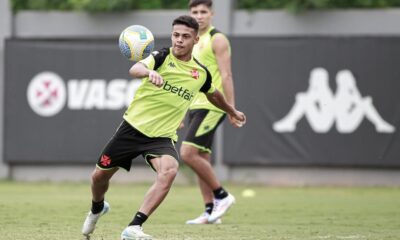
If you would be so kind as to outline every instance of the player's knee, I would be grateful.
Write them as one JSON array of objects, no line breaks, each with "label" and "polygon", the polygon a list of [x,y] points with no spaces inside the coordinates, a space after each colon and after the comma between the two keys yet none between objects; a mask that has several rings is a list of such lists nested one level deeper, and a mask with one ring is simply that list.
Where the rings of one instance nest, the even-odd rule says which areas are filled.
[{"label": "player's knee", "polygon": [[95,184],[101,183],[103,181],[103,177],[101,176],[101,172],[97,171],[95,171],[92,173],[91,180],[92,178],[92,183]]},{"label": "player's knee", "polygon": [[178,165],[177,163],[174,165],[168,166],[167,168],[163,169],[162,169],[157,173],[158,175],[158,180],[162,180],[159,182],[161,182],[167,186],[165,187],[169,187],[172,183],[176,176],[178,172]]},{"label": "player's knee", "polygon": [[175,178],[176,174],[177,175],[179,167],[179,165],[177,161],[175,161],[175,163],[167,169],[167,175],[170,177]]},{"label": "player's knee", "polygon": [[196,154],[198,154],[189,147],[183,146],[180,150],[180,156],[182,160],[186,163],[190,163],[191,159],[193,159],[193,155]]},{"label": "player's knee", "polygon": [[105,175],[104,171],[99,171],[97,168],[94,172],[93,170],[92,177],[92,183],[95,184],[101,184],[108,181],[109,178]]},{"label": "player's knee", "polygon": [[168,168],[167,174],[166,172],[168,178],[173,179],[175,178],[178,172],[178,167],[174,167],[169,169]]},{"label": "player's knee", "polygon": [[189,157],[189,155],[187,151],[182,149],[180,151],[180,157],[182,160],[182,161],[186,162]]}]

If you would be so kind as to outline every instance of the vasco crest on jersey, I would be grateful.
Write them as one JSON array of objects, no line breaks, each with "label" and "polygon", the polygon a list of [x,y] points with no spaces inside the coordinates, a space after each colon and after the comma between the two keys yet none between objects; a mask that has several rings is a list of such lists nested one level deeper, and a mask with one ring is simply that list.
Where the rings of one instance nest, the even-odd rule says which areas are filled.
[{"label": "vasco crest on jersey", "polygon": [[191,72],[192,79],[193,77],[196,81],[199,77],[199,71],[197,69],[192,69]]}]

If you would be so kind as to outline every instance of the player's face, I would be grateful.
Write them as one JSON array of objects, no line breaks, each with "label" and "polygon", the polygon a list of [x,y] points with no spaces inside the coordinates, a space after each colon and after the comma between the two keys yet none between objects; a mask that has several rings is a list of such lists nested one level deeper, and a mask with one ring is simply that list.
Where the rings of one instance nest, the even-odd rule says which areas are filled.
[{"label": "player's face", "polygon": [[201,4],[191,8],[190,11],[192,17],[195,18],[199,25],[200,31],[206,30],[211,24],[212,19],[213,15],[213,11],[205,5],[203,4]]},{"label": "player's face", "polygon": [[174,56],[182,60],[187,60],[191,58],[192,51],[193,47],[198,41],[199,37],[198,38],[197,34],[194,29],[191,28],[184,25],[179,25],[179,24],[173,26],[172,34],[171,38],[172,42],[172,47]]}]

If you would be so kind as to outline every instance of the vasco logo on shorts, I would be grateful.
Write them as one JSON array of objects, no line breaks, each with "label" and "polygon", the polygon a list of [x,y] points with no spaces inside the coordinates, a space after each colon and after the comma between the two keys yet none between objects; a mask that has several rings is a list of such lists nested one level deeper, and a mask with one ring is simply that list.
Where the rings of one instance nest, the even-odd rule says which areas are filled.
[{"label": "vasco logo on shorts", "polygon": [[168,84],[168,81],[166,81],[163,87],[163,89],[177,95],[182,98],[188,101],[191,101],[194,96],[192,92],[188,92],[190,91],[181,87],[178,88],[178,87]]},{"label": "vasco logo on shorts", "polygon": [[102,165],[107,167],[108,166],[111,164],[111,159],[110,157],[106,155],[102,155],[101,159],[100,161]]}]

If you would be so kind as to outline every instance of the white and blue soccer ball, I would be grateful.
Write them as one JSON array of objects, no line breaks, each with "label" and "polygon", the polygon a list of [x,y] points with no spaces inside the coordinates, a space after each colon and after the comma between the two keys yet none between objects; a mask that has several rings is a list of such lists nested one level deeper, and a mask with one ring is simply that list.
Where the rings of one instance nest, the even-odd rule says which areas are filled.
[{"label": "white and blue soccer ball", "polygon": [[132,25],[123,30],[119,38],[119,47],[122,54],[128,59],[135,62],[139,61],[145,58],[150,55],[153,50],[154,46],[154,37],[151,31],[145,27],[140,25]]}]

